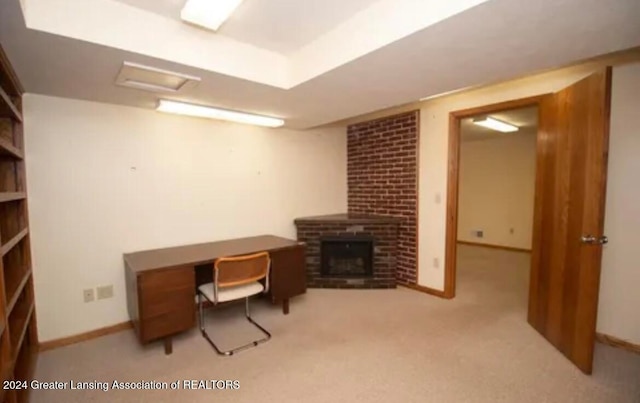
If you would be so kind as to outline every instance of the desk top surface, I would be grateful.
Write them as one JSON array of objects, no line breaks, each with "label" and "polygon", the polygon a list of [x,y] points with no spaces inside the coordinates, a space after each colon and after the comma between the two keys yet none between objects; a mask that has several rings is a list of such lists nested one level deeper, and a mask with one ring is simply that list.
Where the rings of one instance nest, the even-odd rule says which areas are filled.
[{"label": "desk top surface", "polygon": [[273,251],[292,247],[302,244],[301,242],[271,235],[261,235],[252,237],[233,239],[207,243],[187,245],[151,250],[128,253],[123,255],[125,261],[130,269],[135,272],[186,265],[194,265],[211,263],[220,257],[241,255],[265,251]]}]

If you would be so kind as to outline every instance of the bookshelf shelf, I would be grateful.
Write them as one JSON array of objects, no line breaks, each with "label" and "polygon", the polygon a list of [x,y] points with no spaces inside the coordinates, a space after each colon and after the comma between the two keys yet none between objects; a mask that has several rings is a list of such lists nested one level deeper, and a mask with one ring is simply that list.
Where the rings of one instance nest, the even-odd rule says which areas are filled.
[{"label": "bookshelf shelf", "polygon": [[0,116],[5,117],[9,117],[22,123],[22,116],[18,108],[14,104],[9,96],[5,91],[5,90],[0,87]]},{"label": "bookshelf shelf", "polygon": [[21,241],[27,236],[29,231],[28,228],[25,228],[21,231],[10,240],[0,246],[0,253],[3,257],[4,256],[9,252]]},{"label": "bookshelf shelf", "polygon": [[11,331],[12,348],[13,356],[17,358],[25,338],[29,322],[34,309],[33,301],[18,305],[13,314],[17,316],[14,324],[13,322],[13,331]]},{"label": "bookshelf shelf", "polygon": [[28,281],[31,274],[30,269],[20,276],[16,275],[14,280],[12,280],[12,283],[7,283],[8,285],[5,290],[6,294],[11,297],[7,299],[7,313],[11,313],[20,295]]},{"label": "bookshelf shelf", "polygon": [[22,151],[16,147],[8,141],[6,139],[0,138],[0,157],[4,157],[13,158],[21,160],[24,158]]},{"label": "bookshelf shelf", "polygon": [[0,203],[15,201],[20,200],[24,200],[26,197],[26,193],[22,192],[0,192]]}]

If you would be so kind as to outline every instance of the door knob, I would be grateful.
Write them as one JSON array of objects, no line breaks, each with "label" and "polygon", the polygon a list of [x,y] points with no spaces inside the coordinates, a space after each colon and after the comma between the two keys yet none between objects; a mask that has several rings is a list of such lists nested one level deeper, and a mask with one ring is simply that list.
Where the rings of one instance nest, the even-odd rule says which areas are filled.
[{"label": "door knob", "polygon": [[581,242],[586,244],[597,245],[603,245],[608,243],[608,238],[605,236],[600,237],[596,237],[592,235],[586,234],[588,235],[583,235],[581,238]]}]

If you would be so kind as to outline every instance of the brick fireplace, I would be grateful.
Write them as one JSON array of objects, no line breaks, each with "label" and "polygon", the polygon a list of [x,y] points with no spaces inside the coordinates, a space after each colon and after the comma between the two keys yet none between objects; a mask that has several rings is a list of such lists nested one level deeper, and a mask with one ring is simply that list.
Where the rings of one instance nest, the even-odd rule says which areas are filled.
[{"label": "brick fireplace", "polygon": [[[418,110],[350,125],[347,129],[347,160],[348,206],[346,214],[300,218],[295,220],[299,240],[307,243],[307,279],[309,287],[358,288],[393,288],[397,283],[409,285],[417,283],[418,164],[419,115]],[[372,269],[370,273],[366,270],[367,257],[356,250],[360,248],[359,244],[348,245],[349,237],[369,236],[373,238]],[[328,257],[323,239],[343,238],[343,256]],[[327,264],[332,264],[337,271],[327,270]]]},{"label": "brick fireplace", "polygon": [[402,218],[361,214],[338,214],[331,215],[299,218],[295,220],[298,240],[307,243],[307,286],[312,288],[396,288],[396,276],[398,233]]}]

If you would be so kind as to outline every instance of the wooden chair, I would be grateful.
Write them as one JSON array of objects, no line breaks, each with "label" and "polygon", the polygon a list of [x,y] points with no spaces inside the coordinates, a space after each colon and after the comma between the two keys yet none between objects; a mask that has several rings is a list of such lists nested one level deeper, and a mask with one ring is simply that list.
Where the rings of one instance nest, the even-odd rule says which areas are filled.
[{"label": "wooden chair", "polygon": [[[267,251],[254,254],[234,257],[226,257],[217,259],[214,264],[213,282],[199,286],[197,295],[198,301],[200,329],[202,334],[219,354],[229,356],[241,350],[256,346],[261,343],[265,342],[271,338],[271,334],[251,318],[249,307],[249,297],[262,293],[268,292],[269,282],[270,258]],[[248,321],[254,325],[264,333],[266,337],[227,351],[221,351],[211,339],[205,329],[204,316],[203,297],[215,305],[219,303],[245,298],[245,315]]]}]

